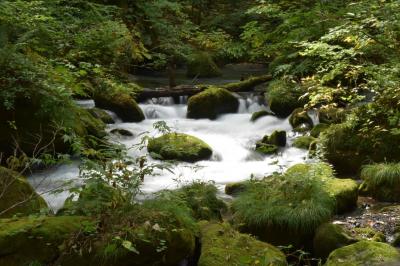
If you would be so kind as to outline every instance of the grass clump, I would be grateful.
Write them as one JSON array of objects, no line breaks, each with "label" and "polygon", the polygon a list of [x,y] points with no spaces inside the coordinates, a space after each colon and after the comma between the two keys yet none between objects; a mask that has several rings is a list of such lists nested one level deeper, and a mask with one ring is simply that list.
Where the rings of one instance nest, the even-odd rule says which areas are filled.
[{"label": "grass clump", "polygon": [[324,188],[326,179],[330,177],[331,171],[330,167],[324,164],[312,164],[308,165],[297,165],[291,168],[283,175],[274,175],[261,181],[256,181],[249,185],[247,190],[240,194],[238,198],[233,202],[234,217],[234,221],[241,226],[242,231],[251,233],[272,244],[287,245],[291,244],[299,246],[311,240],[315,230],[321,224],[329,219],[333,214],[335,206],[335,201]]},{"label": "grass clump", "polygon": [[363,167],[361,173],[361,177],[364,181],[362,187],[366,192],[379,200],[385,201],[396,202],[400,201],[400,163],[382,163],[378,164],[367,165]]}]

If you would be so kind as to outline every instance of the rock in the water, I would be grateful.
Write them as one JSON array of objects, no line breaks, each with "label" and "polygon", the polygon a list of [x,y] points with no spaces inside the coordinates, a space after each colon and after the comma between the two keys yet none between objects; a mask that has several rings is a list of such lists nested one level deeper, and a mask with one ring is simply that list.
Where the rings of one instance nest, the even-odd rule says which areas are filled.
[{"label": "rock in the water", "polygon": [[361,173],[361,177],[364,181],[361,187],[362,192],[375,198],[381,201],[392,202],[400,202],[400,163],[383,163],[377,164],[367,165],[363,167]]},{"label": "rock in the water", "polygon": [[261,265],[266,266],[270,265],[279,266],[286,266],[287,262],[284,254],[278,249],[270,244],[259,241],[248,235],[237,232],[227,223],[222,224],[218,223],[200,222],[201,232],[201,255],[198,264],[200,266],[216,266],[239,265]]},{"label": "rock in the water", "polygon": [[218,66],[216,65],[211,56],[207,53],[205,52],[201,52],[203,53],[198,53],[194,55],[188,63],[187,68],[187,76],[190,77],[195,77],[200,78],[217,77],[222,75],[222,73]]},{"label": "rock in the water", "polygon": [[19,174],[4,167],[0,167],[0,190],[1,194],[0,199],[0,218],[11,217],[16,214],[28,215],[30,214],[39,213],[41,209],[47,208],[47,204],[41,196],[37,194],[33,188],[24,177],[20,176]]},{"label": "rock in the water", "polygon": [[148,147],[147,147],[150,154],[153,158],[164,160],[173,160],[189,162],[194,162],[208,159],[212,154],[212,150],[209,145],[197,138],[189,135],[178,133],[169,133],[160,137],[149,140]]},{"label": "rock in the water", "polygon": [[120,118],[125,122],[139,122],[145,119],[143,112],[138,105],[132,96],[128,92],[120,91],[102,91],[104,92],[99,92],[94,95],[94,99],[96,107],[109,110],[115,112],[118,116]]},{"label": "rock in the water", "polygon": [[328,266],[337,266],[341,265],[356,266],[391,266],[400,265],[400,255],[399,251],[395,248],[387,244],[373,241],[364,240],[335,250],[330,254],[325,265]]},{"label": "rock in the water", "polygon": [[261,110],[263,111],[260,111],[253,113],[250,120],[253,122],[254,122],[263,117],[268,116],[273,116],[273,113],[270,112],[265,110]]},{"label": "rock in the water", "polygon": [[219,88],[212,87],[204,91],[189,98],[188,105],[187,117],[190,118],[200,119],[201,118],[216,119],[218,115],[228,113],[233,113],[237,112],[239,106],[239,102],[237,98],[231,93],[227,90]]},{"label": "rock in the water", "polygon": [[227,195],[236,196],[242,192],[246,190],[248,184],[249,183],[245,181],[245,182],[230,183],[226,184],[225,188],[225,192]]},{"label": "rock in the water", "polygon": [[295,130],[303,125],[307,128],[310,129],[313,127],[313,122],[311,118],[308,114],[307,111],[301,108],[298,108],[294,110],[289,119],[289,121],[291,125]]},{"label": "rock in the water", "polygon": [[134,136],[134,134],[128,130],[119,128],[117,128],[110,131],[113,135],[114,134],[122,136],[130,137]]},{"label": "rock in the water", "polygon": [[304,149],[308,150],[313,142],[317,139],[311,136],[300,136],[295,139],[293,143],[293,146],[300,149]]},{"label": "rock in the water", "polygon": [[279,148],[278,147],[278,146],[272,144],[268,144],[260,142],[256,143],[256,151],[263,154],[268,155],[277,153]]},{"label": "rock in the water", "polygon": [[346,230],[341,226],[330,223],[326,223],[322,225],[317,229],[313,242],[314,255],[319,258],[326,259],[332,251],[337,249],[357,242],[354,238],[352,238]]},{"label": "rock in the water", "polygon": [[295,109],[301,107],[305,104],[305,100],[300,98],[305,92],[301,87],[296,84],[287,81],[281,80],[277,80],[272,82],[271,82],[267,90],[266,97],[270,108],[272,112],[274,112],[277,116],[281,118],[285,118],[291,114]]},{"label": "rock in the water", "polygon": [[109,114],[105,111],[101,109],[94,107],[95,108],[88,109],[89,113],[96,118],[101,120],[102,121],[107,124],[114,124],[115,122],[113,118],[112,118],[110,114]]},{"label": "rock in the water", "polygon": [[286,146],[287,138],[286,131],[285,131],[278,130],[274,131],[268,139],[268,143],[271,144],[281,147],[285,147]]}]

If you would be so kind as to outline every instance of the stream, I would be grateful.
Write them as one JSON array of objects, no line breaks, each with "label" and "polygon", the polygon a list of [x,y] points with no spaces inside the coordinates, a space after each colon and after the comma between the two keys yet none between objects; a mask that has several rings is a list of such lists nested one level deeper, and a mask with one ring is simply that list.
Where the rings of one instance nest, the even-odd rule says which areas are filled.
[{"label": "stream", "polygon": [[[213,156],[208,160],[195,163],[176,163],[173,167],[173,174],[166,170],[157,170],[154,176],[146,176],[141,189],[145,195],[164,189],[173,189],[193,181],[213,181],[220,191],[221,196],[227,196],[223,193],[226,183],[242,181],[252,178],[262,178],[277,171],[281,172],[295,164],[307,161],[307,151],[291,147],[293,140],[297,135],[293,131],[287,119],[281,119],[271,116],[263,117],[254,122],[250,121],[252,113],[258,111],[267,109],[260,96],[250,94],[238,95],[240,106],[237,113],[222,115],[215,120],[202,119],[196,120],[186,118],[187,104],[187,97],[181,97],[179,104],[175,104],[172,98],[161,98],[149,100],[140,104],[146,119],[139,123],[124,123],[113,114],[116,119],[116,123],[108,126],[107,131],[117,128],[128,130],[133,133],[134,137],[126,137],[110,134],[111,140],[121,143],[129,147],[140,142],[142,137],[141,133],[146,132],[152,137],[159,136],[158,132],[153,128],[153,124],[158,121],[165,121],[170,128],[174,131],[195,136],[206,142],[213,150]],[[29,180],[40,194],[62,185],[65,181],[79,182],[79,162],[69,163],[31,175]],[[262,155],[254,151],[255,143],[265,135],[270,134],[276,130],[286,130],[288,137],[288,142],[286,148],[281,148],[278,154],[269,156]],[[59,210],[70,193],[65,191],[57,194],[44,194],[43,196],[53,210]],[[129,151],[131,156],[146,155],[150,163],[158,162],[147,155],[147,149]],[[76,102],[86,108],[94,107],[94,102],[90,100]]]}]

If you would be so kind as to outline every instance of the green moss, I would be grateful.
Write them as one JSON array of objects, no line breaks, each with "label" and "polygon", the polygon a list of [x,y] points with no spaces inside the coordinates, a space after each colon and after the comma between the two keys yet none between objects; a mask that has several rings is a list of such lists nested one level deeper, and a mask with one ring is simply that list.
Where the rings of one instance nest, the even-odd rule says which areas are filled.
[{"label": "green moss", "polygon": [[216,119],[218,115],[228,113],[233,113],[237,112],[239,106],[239,102],[237,98],[231,93],[227,90],[222,88],[210,87],[204,91],[193,96],[189,98],[188,105],[187,118],[194,118],[198,119],[201,118]]},{"label": "green moss", "polygon": [[360,241],[363,240],[369,240],[379,242],[386,242],[386,239],[384,234],[369,227],[366,227],[362,228],[353,228],[351,232],[354,238]]},{"label": "green moss", "polygon": [[184,134],[176,133],[169,133],[160,137],[149,140],[148,146],[148,150],[151,156],[157,159],[168,160],[174,160],[190,162],[194,162],[207,159],[212,155],[212,150],[206,143],[199,139],[195,137]]},{"label": "green moss", "polygon": [[256,145],[256,151],[263,154],[267,155],[274,154],[278,152],[278,147],[275,145],[258,142]]},{"label": "green moss", "polygon": [[[10,217],[16,214],[20,214],[27,215],[38,212],[42,209],[47,208],[47,205],[43,198],[35,192],[35,191],[29,183],[24,177],[19,176],[19,174],[4,167],[0,167],[0,191],[4,191],[4,194],[1,195],[0,202],[0,212],[5,211],[0,217],[2,218],[6,217]],[[7,211],[4,210],[10,209]]]},{"label": "green moss", "polygon": [[139,122],[145,119],[143,112],[138,105],[130,93],[122,90],[103,90],[95,93],[94,98],[95,103],[97,107],[115,112],[118,116],[120,118],[125,122]]},{"label": "green moss", "polygon": [[253,265],[268,266],[272,265],[279,266],[285,266],[287,263],[284,254],[277,248],[266,243],[261,242],[248,235],[239,233],[232,229],[230,225],[225,223],[223,224],[202,222],[200,223],[201,231],[201,241],[202,245],[201,254],[198,264],[199,266],[203,266],[248,265]]},{"label": "green moss", "polygon": [[358,183],[351,179],[345,179],[331,178],[327,180],[325,185],[326,191],[335,199],[336,207],[336,213],[341,214],[352,210],[357,207],[358,193]]},{"label": "green moss", "polygon": [[367,194],[372,196],[377,199],[382,201],[395,202],[400,202],[400,163],[390,163],[384,164],[379,164],[367,165],[363,167],[361,173],[361,177],[364,181],[363,186]]},{"label": "green moss", "polygon": [[329,124],[335,124],[342,123],[345,119],[346,115],[346,111],[344,109],[332,107],[327,107],[329,108],[320,109],[319,112],[319,119],[320,123]]},{"label": "green moss", "polygon": [[200,220],[221,220],[221,212],[227,209],[226,204],[221,200],[217,198],[217,193],[218,191],[214,184],[210,183],[199,182],[195,182],[191,184],[174,191],[165,191],[161,193],[161,197],[167,201],[173,199],[182,201],[192,210],[192,214],[195,219]]},{"label": "green moss", "polygon": [[329,125],[324,123],[320,123],[320,124],[315,125],[311,131],[310,134],[312,137],[317,138],[321,135],[320,134],[328,128],[329,128]]},{"label": "green moss", "polygon": [[360,242],[337,249],[330,254],[326,263],[326,266],[361,266],[366,265],[370,266],[381,265],[381,266],[388,265],[396,265],[400,264],[400,253],[393,247],[387,244],[371,241],[360,241]]},{"label": "green moss", "polygon": [[106,127],[103,121],[91,115],[90,111],[87,110],[82,108],[77,108],[76,113],[75,130],[78,134],[78,135],[84,138],[88,136],[89,135],[94,136],[98,138],[103,138],[107,135],[105,131],[105,127]]},{"label": "green moss", "polygon": [[102,121],[107,124],[114,124],[115,122],[111,116],[110,114],[109,114],[105,111],[101,109],[97,108],[90,108],[92,109],[88,109],[89,113],[96,118],[101,120]]},{"label": "green moss", "polygon": [[311,144],[316,140],[314,137],[310,136],[300,136],[295,139],[293,143],[293,146],[300,149],[309,149]]},{"label": "green moss", "polygon": [[288,116],[297,108],[302,107],[305,103],[305,101],[299,99],[305,92],[301,87],[296,84],[283,80],[275,80],[268,85],[266,96],[267,100],[271,110],[279,117],[284,118]]},{"label": "green moss", "polygon": [[261,181],[253,182],[249,185],[248,189],[239,195],[237,199],[233,202],[234,218],[234,222],[239,226],[242,231],[253,234],[270,243],[280,245],[287,245],[292,244],[298,247],[304,245],[308,245],[312,240],[315,231],[318,226],[329,219],[333,214],[335,206],[335,202],[332,196],[328,194],[324,188],[325,184],[325,180],[332,172],[328,165],[320,164],[312,164],[310,165],[297,165],[291,168],[283,175],[274,175]]},{"label": "green moss", "polygon": [[212,58],[209,54],[205,52],[201,52],[194,55],[189,61],[187,65],[187,76],[190,77],[195,77],[199,78],[206,77],[217,77],[222,75],[221,71],[215,63]]},{"label": "green moss", "polygon": [[307,111],[302,108],[296,108],[292,113],[289,119],[289,121],[291,125],[294,129],[301,127],[303,125],[310,129],[313,127],[313,122],[311,118],[308,114]]},{"label": "green moss", "polygon": [[336,225],[331,223],[325,223],[318,228],[315,235],[313,242],[314,251],[314,255],[319,258],[326,259],[332,251],[333,251],[344,246],[349,245],[357,241],[351,237],[348,232],[345,231],[340,225]]},{"label": "green moss", "polygon": [[266,116],[269,116],[274,115],[272,113],[268,111],[263,110],[261,111],[260,111],[253,113],[250,120],[253,122],[257,121],[258,119]]},{"label": "green moss", "polygon": [[48,217],[9,219],[4,219],[0,220],[0,264],[10,266],[28,265],[30,262],[35,261],[48,265],[54,261],[62,253],[61,244],[73,234],[82,229],[90,221],[86,218],[70,216],[66,217]]},{"label": "green moss", "polygon": [[255,87],[272,79],[271,75],[266,74],[268,75],[266,75],[251,77],[239,82],[230,83],[222,85],[221,88],[234,91],[249,91],[253,89]]},{"label": "green moss", "polygon": [[268,139],[268,143],[271,144],[281,147],[285,147],[286,145],[287,138],[286,133],[286,131],[275,130]]}]

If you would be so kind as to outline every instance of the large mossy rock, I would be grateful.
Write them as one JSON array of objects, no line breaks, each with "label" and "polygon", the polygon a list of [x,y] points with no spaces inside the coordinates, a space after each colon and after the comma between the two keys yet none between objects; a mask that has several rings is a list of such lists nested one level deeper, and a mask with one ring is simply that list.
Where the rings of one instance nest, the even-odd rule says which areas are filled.
[{"label": "large mossy rock", "polygon": [[225,89],[219,88],[211,87],[202,92],[195,95],[189,98],[188,105],[187,117],[189,118],[202,119],[200,118],[216,119],[218,115],[228,113],[236,113],[238,109],[239,105],[239,101],[232,93]]},{"label": "large mossy rock", "polygon": [[203,53],[198,53],[193,56],[189,61],[187,65],[187,71],[186,75],[189,77],[194,78],[192,77],[202,78],[217,77],[222,75],[222,73],[218,66],[215,63],[212,58],[208,53],[202,52]]},{"label": "large mossy rock", "polygon": [[327,261],[325,265],[328,266],[337,266],[341,265],[346,266],[389,266],[400,265],[400,255],[399,251],[395,248],[387,244],[373,241],[364,240],[335,250],[330,254]]},{"label": "large mossy rock", "polygon": [[375,198],[381,201],[392,202],[400,202],[400,163],[383,163],[379,164],[367,165],[362,168],[361,177],[364,181],[360,188],[362,193],[366,194]]},{"label": "large mossy rock", "polygon": [[151,139],[149,140],[147,148],[151,156],[156,159],[169,160],[173,160],[189,162],[194,162],[208,159],[212,154],[212,150],[206,143],[199,139],[195,137],[189,135],[178,133],[169,133],[160,137]]},{"label": "large mossy rock", "polygon": [[130,93],[123,91],[119,91],[103,90],[105,91],[96,92],[93,98],[95,102],[96,107],[109,110],[115,112],[122,121],[127,122],[139,122],[145,119],[143,112],[138,105]]},{"label": "large mossy rock", "polygon": [[76,233],[83,229],[83,223],[87,222],[89,219],[81,217],[67,216],[62,216],[58,217],[29,217],[14,219],[0,219],[0,265],[14,266],[31,265],[28,263],[36,262],[36,265],[51,265],[60,256],[62,244]]},{"label": "large mossy rock", "polygon": [[269,244],[259,241],[248,235],[237,232],[227,223],[222,224],[216,223],[200,222],[201,234],[201,253],[198,265],[203,266],[250,265],[268,266],[272,265],[277,266],[284,266],[288,265],[284,254],[277,248]]},{"label": "large mossy rock", "polygon": [[346,212],[351,211],[357,207],[358,193],[358,189],[359,185],[355,180],[349,179],[345,179],[331,178],[327,180],[325,186],[326,191],[335,199],[335,213],[342,214]]},{"label": "large mossy rock", "polygon": [[246,190],[240,193],[234,201],[232,206],[233,212],[233,221],[242,232],[249,233],[257,236],[262,240],[275,245],[292,245],[296,247],[302,247],[311,248],[315,230],[321,224],[329,220],[332,216],[335,210],[335,199],[325,190],[325,179],[332,178],[332,170],[328,165],[322,164],[311,164],[309,165],[297,165],[289,169],[282,175],[274,175],[259,181],[252,182],[247,185]]},{"label": "large mossy rock", "polygon": [[295,109],[304,106],[305,102],[305,99],[299,99],[305,92],[301,87],[296,84],[292,83],[288,81],[280,80],[275,80],[268,85],[266,96],[270,108],[279,118],[285,118],[291,114]]},{"label": "large mossy rock", "polygon": [[325,223],[318,228],[315,235],[313,242],[313,247],[314,255],[319,258],[326,259],[332,251],[345,246],[355,243],[357,240],[351,237],[351,236],[342,226],[329,223]]},{"label": "large mossy rock", "polygon": [[273,113],[269,112],[271,111],[261,110],[263,111],[254,112],[251,117],[250,120],[250,121],[254,122],[263,117],[269,116],[273,116]]},{"label": "large mossy rock", "polygon": [[262,140],[258,141],[256,144],[256,148],[255,150],[260,153],[268,155],[277,153],[279,149],[279,147],[285,147],[286,145],[287,139],[287,135],[285,131],[276,130],[269,136],[270,135],[265,135]]},{"label": "large mossy rock", "polygon": [[89,113],[96,118],[101,120],[103,122],[107,124],[114,124],[115,122],[111,115],[109,114],[105,111],[101,109],[94,107],[95,108],[88,109]]},{"label": "large mossy rock", "polygon": [[20,176],[19,174],[4,167],[0,167],[0,189],[1,193],[0,200],[0,218],[11,217],[16,214],[29,215],[29,214],[38,213],[42,209],[47,208],[47,204],[41,196],[37,194],[33,188],[24,177]]},{"label": "large mossy rock", "polygon": [[92,136],[96,137],[100,139],[105,137],[107,134],[105,131],[105,127],[106,127],[105,123],[100,119],[93,116],[90,112],[91,111],[84,109],[80,108],[76,110],[76,114],[77,118],[74,125],[74,129],[78,136],[85,138]]},{"label": "large mossy rock", "polygon": [[305,128],[310,129],[313,127],[313,122],[311,118],[308,114],[307,111],[302,108],[296,108],[292,113],[289,119],[289,121],[291,125],[295,130],[300,127],[305,126]]},{"label": "large mossy rock", "polygon": [[315,138],[318,138],[322,132],[323,132],[330,127],[329,126],[329,125],[324,123],[320,123],[320,124],[315,125],[310,132],[310,135]]}]

